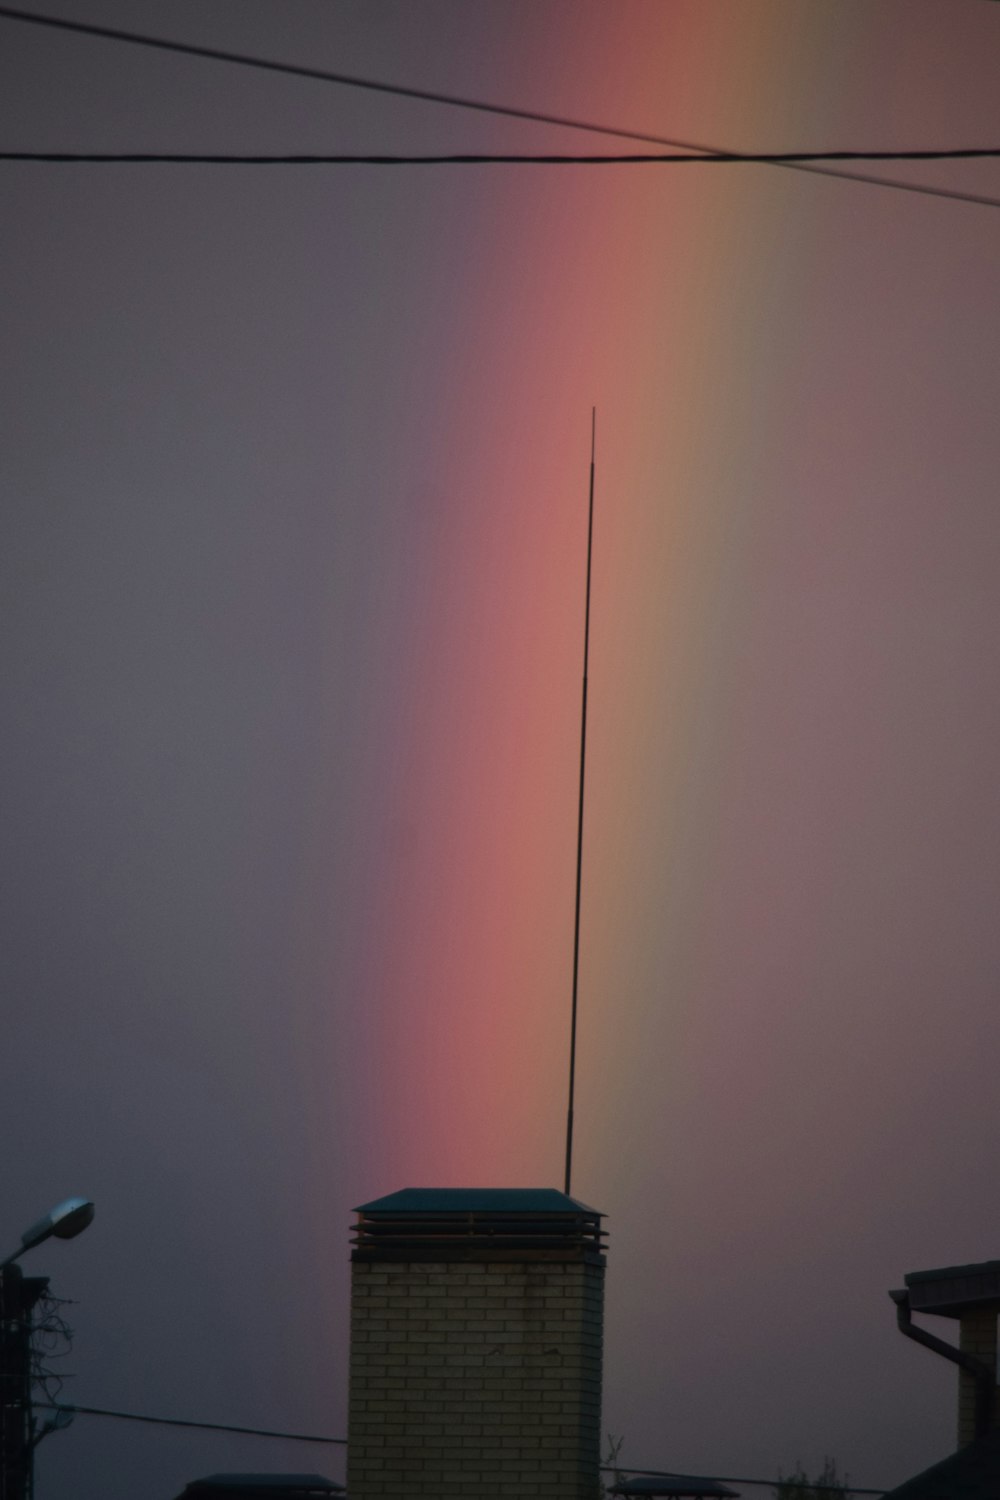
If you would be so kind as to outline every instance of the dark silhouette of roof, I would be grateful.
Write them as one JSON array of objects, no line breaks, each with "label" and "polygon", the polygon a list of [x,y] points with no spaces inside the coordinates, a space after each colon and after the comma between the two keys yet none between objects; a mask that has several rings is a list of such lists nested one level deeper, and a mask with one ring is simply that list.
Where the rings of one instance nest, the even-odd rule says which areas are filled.
[{"label": "dark silhouette of roof", "polygon": [[673,1497],[693,1497],[697,1500],[719,1500],[723,1497],[736,1497],[738,1493],[728,1488],[720,1482],[710,1478],[673,1474],[645,1475],[621,1480],[612,1487],[611,1494],[624,1496]]},{"label": "dark silhouette of roof", "polygon": [[485,1213],[494,1212],[504,1214],[540,1213],[548,1215],[562,1213],[595,1215],[597,1211],[557,1190],[549,1188],[407,1188],[357,1207],[355,1212],[372,1214]]},{"label": "dark silhouette of roof", "polygon": [[271,1496],[278,1500],[296,1500],[300,1497],[345,1495],[344,1487],[322,1476],[314,1474],[219,1473],[189,1483],[178,1500],[268,1500]]},{"label": "dark silhouette of roof", "polygon": [[887,1493],[883,1500],[995,1500],[1000,1494],[1000,1430],[995,1430],[976,1440]]},{"label": "dark silhouette of roof", "polygon": [[966,1311],[1000,1303],[1000,1261],[992,1261],[961,1265],[910,1273],[904,1278],[909,1294],[910,1306],[915,1311],[958,1318]]}]

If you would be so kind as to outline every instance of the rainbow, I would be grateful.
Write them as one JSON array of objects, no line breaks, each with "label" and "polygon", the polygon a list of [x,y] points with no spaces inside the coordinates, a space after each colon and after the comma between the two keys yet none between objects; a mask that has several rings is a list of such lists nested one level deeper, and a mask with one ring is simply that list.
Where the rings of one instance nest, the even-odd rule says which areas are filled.
[{"label": "rainbow", "polygon": [[[413,256],[438,256],[424,304],[401,332],[409,378],[390,394],[395,440],[377,478],[406,498],[402,532],[373,538],[382,592],[366,603],[373,682],[365,700],[371,741],[368,836],[354,866],[368,903],[347,965],[356,986],[349,1066],[370,1106],[346,1122],[356,1191],[365,1198],[409,1184],[553,1185],[561,1179],[567,1065],[590,407],[598,412],[590,747],[584,867],[576,1191],[598,1202],[644,1148],[636,1101],[649,1088],[681,1101],[699,1089],[692,1060],[719,1019],[709,999],[720,961],[717,922],[734,857],[725,814],[742,775],[734,744],[758,732],[740,645],[755,625],[788,517],[778,485],[800,483],[801,452],[786,441],[801,378],[813,358],[800,322],[827,217],[864,189],[767,167],[443,170],[434,179]],[[594,117],[667,133],[676,120],[691,134],[761,146],[811,139],[833,102],[787,97],[772,141],[748,143],[740,127],[741,100],[759,87],[765,58],[821,56],[831,14],[799,13],[793,46],[754,11],[726,10],[724,23],[747,32],[725,50],[746,57],[745,75],[712,77],[720,13],[713,7],[645,7],[610,58],[599,7],[582,13],[566,69]],[[522,97],[559,109],[548,75],[525,79]],[[531,143],[566,146],[566,133],[537,131]],[[749,894],[745,923],[763,917]]]}]

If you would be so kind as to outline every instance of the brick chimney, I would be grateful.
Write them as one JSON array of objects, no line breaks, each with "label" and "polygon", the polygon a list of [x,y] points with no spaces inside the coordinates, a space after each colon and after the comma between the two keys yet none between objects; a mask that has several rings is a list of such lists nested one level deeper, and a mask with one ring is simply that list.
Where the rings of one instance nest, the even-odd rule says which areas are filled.
[{"label": "brick chimney", "polygon": [[554,1189],[406,1189],[360,1207],[352,1254],[351,1350],[347,1485],[351,1500],[403,1500],[412,1497],[464,1500],[596,1500],[599,1484],[604,1258],[599,1213]]},{"label": "brick chimney", "polygon": [[[958,1364],[958,1444],[959,1448],[1000,1427],[1000,1390],[997,1383],[998,1321],[1000,1314],[1000,1260],[912,1273],[904,1277],[905,1291],[891,1293],[897,1305],[901,1331]],[[936,1338],[909,1321],[912,1312],[946,1317],[958,1321],[958,1346]]]}]

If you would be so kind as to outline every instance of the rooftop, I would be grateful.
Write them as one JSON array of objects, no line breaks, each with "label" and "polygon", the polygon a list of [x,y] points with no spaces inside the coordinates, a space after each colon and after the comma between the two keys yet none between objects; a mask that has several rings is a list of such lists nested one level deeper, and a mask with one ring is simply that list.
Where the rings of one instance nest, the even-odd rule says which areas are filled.
[{"label": "rooftop", "polygon": [[716,1480],[704,1477],[674,1474],[644,1475],[621,1480],[612,1487],[610,1494],[624,1496],[673,1497],[678,1500],[682,1497],[693,1497],[697,1500],[718,1500],[722,1497],[735,1497],[737,1493]]},{"label": "rooftop", "polygon": [[996,1303],[1000,1309],[1000,1260],[955,1266],[910,1273],[904,1277],[911,1307],[914,1311],[960,1318],[963,1311]]},{"label": "rooftop", "polygon": [[883,1500],[994,1500],[1000,1492],[1000,1429],[965,1446],[942,1461],[910,1479],[886,1494]]},{"label": "rooftop", "polygon": [[225,1500],[241,1500],[245,1497],[251,1497],[255,1500],[265,1500],[269,1497],[278,1497],[282,1500],[294,1500],[298,1497],[344,1495],[344,1487],[318,1474],[219,1473],[188,1483],[180,1500]]}]

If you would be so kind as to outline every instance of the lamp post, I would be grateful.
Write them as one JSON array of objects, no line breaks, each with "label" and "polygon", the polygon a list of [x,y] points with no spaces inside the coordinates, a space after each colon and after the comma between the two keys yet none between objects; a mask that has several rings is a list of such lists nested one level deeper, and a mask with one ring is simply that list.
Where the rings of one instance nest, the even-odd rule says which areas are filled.
[{"label": "lamp post", "polygon": [[94,1218],[94,1203],[81,1197],[63,1201],[22,1234],[20,1247],[0,1262],[0,1500],[31,1500],[33,1489],[33,1435],[31,1388],[31,1311],[48,1288],[48,1278],[25,1278],[16,1262],[21,1255],[51,1237],[70,1239],[84,1230]]}]

